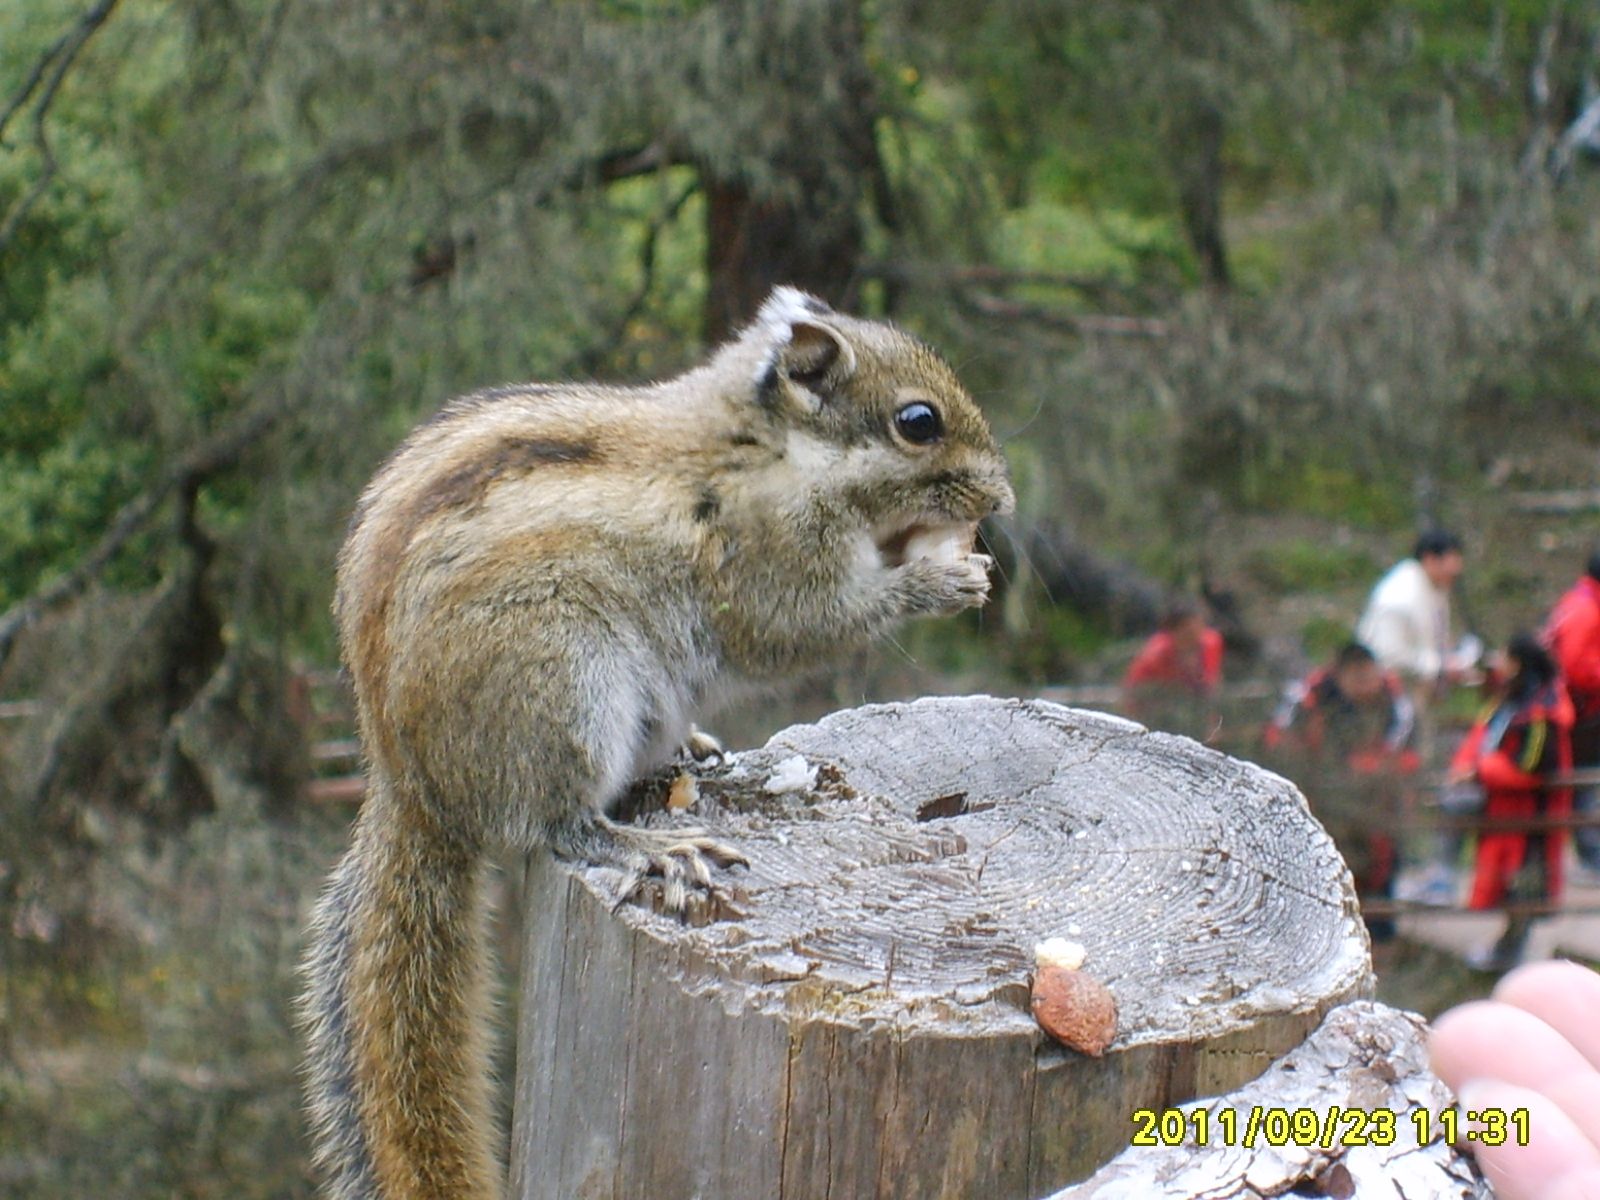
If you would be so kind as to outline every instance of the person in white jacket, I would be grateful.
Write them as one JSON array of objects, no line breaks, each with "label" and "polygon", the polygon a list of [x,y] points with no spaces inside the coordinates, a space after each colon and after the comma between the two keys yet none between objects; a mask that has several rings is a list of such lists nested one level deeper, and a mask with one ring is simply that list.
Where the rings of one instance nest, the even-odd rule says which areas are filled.
[{"label": "person in white jacket", "polygon": [[[1464,680],[1478,656],[1474,638],[1465,639],[1459,648],[1452,642],[1450,594],[1465,565],[1460,539],[1445,530],[1432,529],[1419,536],[1412,556],[1393,566],[1374,587],[1356,630],[1356,637],[1371,649],[1380,664],[1401,676],[1417,717],[1416,747],[1426,762],[1438,756],[1439,748],[1429,707],[1445,685]],[[1430,863],[1418,878],[1400,880],[1396,893],[1403,898],[1450,904],[1458,891],[1454,869],[1461,852],[1462,834],[1446,830],[1437,837]]]},{"label": "person in white jacket", "polygon": [[1450,592],[1463,570],[1464,559],[1459,539],[1449,532],[1433,529],[1419,536],[1413,556],[1395,565],[1374,587],[1357,627],[1356,638],[1371,649],[1381,665],[1402,675],[1418,700],[1423,700],[1442,683],[1456,680],[1471,666],[1452,650]]}]

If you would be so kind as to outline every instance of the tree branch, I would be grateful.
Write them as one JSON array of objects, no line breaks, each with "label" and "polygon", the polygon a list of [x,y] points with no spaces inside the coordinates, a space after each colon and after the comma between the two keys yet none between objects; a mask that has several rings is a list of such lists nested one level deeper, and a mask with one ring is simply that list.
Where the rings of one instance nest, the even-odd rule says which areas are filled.
[{"label": "tree branch", "polygon": [[585,353],[580,360],[586,372],[591,373],[613,353],[626,337],[628,328],[643,310],[656,281],[657,249],[661,232],[679,216],[686,203],[702,189],[697,176],[648,223],[640,250],[640,282],[633,295],[612,327],[611,335]]},{"label": "tree branch", "polygon": [[1533,179],[1546,159],[1550,138],[1548,123],[1552,97],[1551,72],[1560,32],[1561,3],[1552,4],[1539,33],[1534,61],[1529,67],[1526,85],[1526,101],[1530,122],[1530,132],[1519,162],[1519,172],[1524,180]]},{"label": "tree branch", "polygon": [[[607,184],[651,173],[670,165],[681,165],[682,160],[669,153],[664,141],[657,139],[641,147],[607,153],[600,156],[594,167],[594,173],[600,182]],[[576,186],[588,171],[576,174],[570,186]]]},{"label": "tree branch", "polygon": [[1019,301],[996,294],[992,288],[1033,285],[1068,289],[1102,297],[1123,291],[1117,284],[1102,279],[1049,272],[1012,270],[990,265],[945,266],[934,264],[880,262],[864,265],[859,274],[893,283],[935,284],[950,289],[958,306],[975,315],[992,319],[1021,320],[1082,335],[1096,334],[1121,336],[1165,337],[1170,329],[1164,320],[1145,316],[1077,312]]},{"label": "tree branch", "polygon": [[8,245],[22,221],[48,188],[56,173],[58,165],[46,131],[45,118],[68,69],[85,44],[110,17],[119,0],[99,0],[95,7],[85,14],[74,27],[46,49],[0,117],[0,139],[11,119],[39,92],[32,109],[33,142],[40,156],[41,168],[39,177],[11,208],[0,223],[0,253]]},{"label": "tree branch", "polygon": [[191,450],[149,489],[124,504],[92,550],[71,569],[0,615],[0,669],[4,666],[19,635],[48,612],[82,593],[122,548],[140,531],[170,494],[192,490],[210,476],[230,467],[291,409],[289,404],[275,398],[243,413],[237,421]]}]

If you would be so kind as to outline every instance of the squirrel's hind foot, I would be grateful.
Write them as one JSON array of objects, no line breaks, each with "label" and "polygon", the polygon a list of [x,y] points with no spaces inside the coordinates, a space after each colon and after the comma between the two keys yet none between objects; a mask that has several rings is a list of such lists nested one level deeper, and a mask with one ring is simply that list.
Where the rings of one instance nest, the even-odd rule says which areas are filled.
[{"label": "squirrel's hind foot", "polygon": [[624,874],[613,909],[644,893],[650,880],[659,880],[660,910],[681,918],[688,917],[696,898],[710,900],[718,910],[730,908],[714,882],[711,868],[748,864],[749,860],[738,850],[704,835],[699,829],[650,829],[619,825],[600,815],[591,823],[551,840],[557,856],[581,862],[617,868]]}]

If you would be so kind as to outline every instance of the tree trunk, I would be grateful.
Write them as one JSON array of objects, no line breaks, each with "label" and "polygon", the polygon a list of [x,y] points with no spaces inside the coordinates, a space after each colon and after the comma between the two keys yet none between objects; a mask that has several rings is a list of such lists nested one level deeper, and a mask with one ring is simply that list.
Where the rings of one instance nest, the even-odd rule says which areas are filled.
[{"label": "tree trunk", "polygon": [[834,305],[848,307],[850,288],[862,253],[863,239],[857,196],[831,195],[823,180],[800,177],[790,181],[802,194],[800,200],[758,196],[744,183],[711,180],[707,185],[707,294],[703,321],[706,344],[721,342],[751,318],[774,286],[789,283],[815,294]]},{"label": "tree trunk", "polygon": [[1223,149],[1225,122],[1222,110],[1214,102],[1195,100],[1184,107],[1182,116],[1175,119],[1172,152],[1178,187],[1180,209],[1186,232],[1199,259],[1207,282],[1216,287],[1225,289],[1231,286],[1231,274],[1222,225]]},{"label": "tree trunk", "polygon": [[867,64],[861,0],[828,0],[815,6],[803,50],[775,7],[754,6],[746,33],[754,40],[767,85],[785,97],[774,109],[788,114],[775,149],[743,146],[740,160],[755,158],[758,167],[738,173],[708,164],[701,169],[706,195],[706,294],[702,331],[708,345],[724,339],[752,317],[773,286],[787,283],[806,289],[838,307],[855,307],[854,289],[864,249],[866,214],[870,206],[885,227],[894,227],[893,201],[876,139],[876,121],[880,111],[874,74]]},{"label": "tree trunk", "polygon": [[[868,707],[788,730],[717,769],[699,769],[696,824],[745,851],[752,864],[723,878],[721,896],[680,924],[637,902],[615,909],[618,874],[533,856],[523,911],[526,932],[513,1139],[512,1194],[519,1197],[989,1197],[1028,1200],[1085,1177],[1128,1145],[1134,1109],[1164,1107],[1238,1087],[1303,1040],[1329,1010],[1371,988],[1367,943],[1348,871],[1290,783],[1257,768],[1125,721],[1041,702],[962,698]],[[1115,1037],[1104,1057],[1087,1057],[1049,1040],[1029,1013],[1034,945],[1061,936],[1085,947],[1084,971],[1109,989],[1118,1009]]]}]

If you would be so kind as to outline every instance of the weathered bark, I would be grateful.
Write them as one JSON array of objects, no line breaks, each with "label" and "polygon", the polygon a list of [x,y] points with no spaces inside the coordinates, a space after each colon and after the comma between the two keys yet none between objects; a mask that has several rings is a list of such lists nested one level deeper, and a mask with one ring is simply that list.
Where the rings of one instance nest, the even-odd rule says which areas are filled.
[{"label": "weathered bark", "polygon": [[[681,924],[636,903],[614,908],[618,874],[533,856],[523,910],[526,932],[514,1123],[512,1195],[522,1197],[990,1197],[1029,1200],[1088,1174],[1129,1143],[1131,1113],[1237,1088],[1305,1038],[1328,1011],[1371,987],[1366,939],[1347,869],[1288,782],[1184,740],[1113,718],[1036,702],[966,698],[869,707],[789,730],[716,770],[699,770],[697,824],[745,851],[752,864],[725,877],[721,898]],[[1033,945],[1052,935],[1083,944],[1086,970],[1111,991],[1119,1009],[1116,1037],[1104,1058],[1087,1058],[1047,1040],[1029,1014]]]},{"label": "weathered bark", "polygon": [[[1054,1194],[1049,1200],[1253,1200],[1289,1195],[1391,1200],[1397,1197],[1488,1200],[1493,1194],[1469,1154],[1440,1138],[1438,1114],[1454,1102],[1452,1093],[1429,1069],[1422,1019],[1366,1000],[1336,1008],[1306,1043],[1280,1060],[1264,1076],[1227,1096],[1182,1107],[1182,1124],[1171,1118],[1170,1132],[1189,1131],[1178,1145],[1133,1145],[1083,1184]],[[1296,1133],[1292,1115],[1299,1111],[1317,1124],[1310,1138],[1305,1125]],[[1417,1113],[1424,1113],[1430,1141],[1419,1144]],[[1257,1113],[1259,1125],[1251,1146],[1242,1144]],[[1203,1124],[1207,1139],[1198,1143],[1193,1132]]]}]

